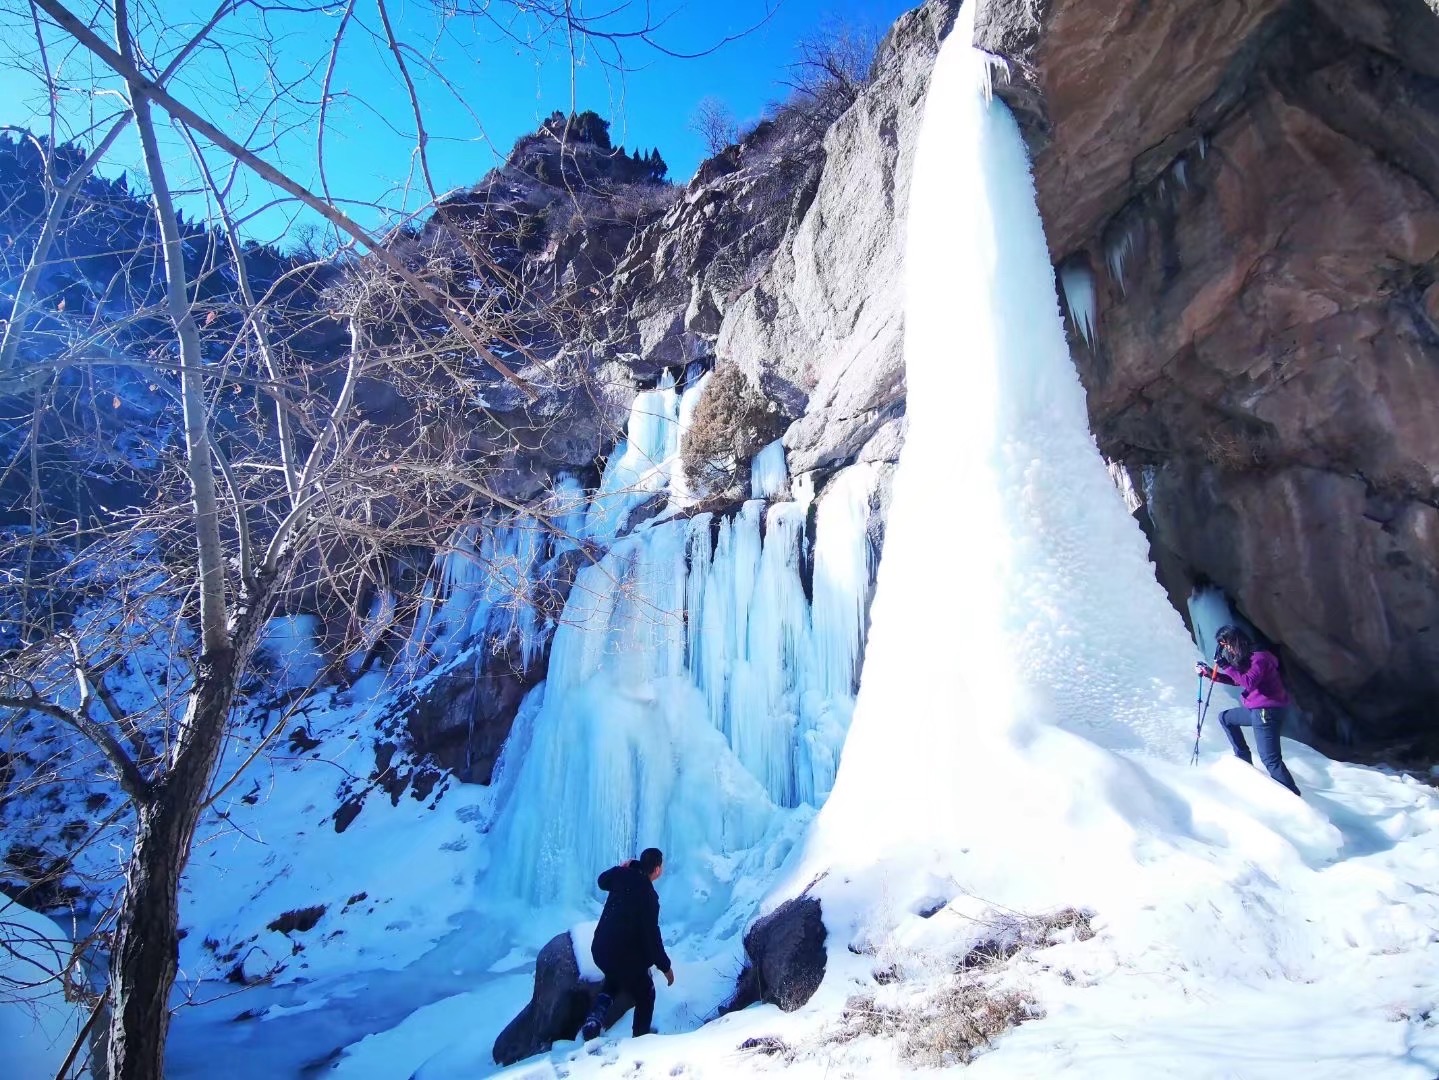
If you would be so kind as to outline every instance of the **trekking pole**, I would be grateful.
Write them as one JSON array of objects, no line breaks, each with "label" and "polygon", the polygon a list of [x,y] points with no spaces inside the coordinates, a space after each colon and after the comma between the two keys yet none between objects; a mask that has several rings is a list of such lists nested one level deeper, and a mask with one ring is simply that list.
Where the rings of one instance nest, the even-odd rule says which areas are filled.
[{"label": "trekking pole", "polygon": [[1197,765],[1199,760],[1199,751],[1203,725],[1206,718],[1216,679],[1217,669],[1217,657],[1209,666],[1209,691],[1201,697],[1204,683],[1204,675],[1200,675],[1196,693],[1197,715],[1196,736],[1190,765]]}]

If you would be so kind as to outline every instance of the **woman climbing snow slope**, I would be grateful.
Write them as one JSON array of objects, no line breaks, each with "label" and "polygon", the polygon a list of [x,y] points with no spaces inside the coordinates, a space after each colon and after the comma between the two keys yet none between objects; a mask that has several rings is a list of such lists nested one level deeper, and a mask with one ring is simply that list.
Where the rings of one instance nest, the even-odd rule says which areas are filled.
[{"label": "woman climbing snow slope", "polygon": [[1242,707],[1226,710],[1220,716],[1221,724],[1237,757],[1252,764],[1251,750],[1240,728],[1252,727],[1260,758],[1272,778],[1299,796],[1299,790],[1282,758],[1280,738],[1290,707],[1290,697],[1283,683],[1277,656],[1272,652],[1256,648],[1252,639],[1238,626],[1228,625],[1220,629],[1216,637],[1218,652],[1213,669],[1201,661],[1197,666],[1198,674],[1240,688]]}]

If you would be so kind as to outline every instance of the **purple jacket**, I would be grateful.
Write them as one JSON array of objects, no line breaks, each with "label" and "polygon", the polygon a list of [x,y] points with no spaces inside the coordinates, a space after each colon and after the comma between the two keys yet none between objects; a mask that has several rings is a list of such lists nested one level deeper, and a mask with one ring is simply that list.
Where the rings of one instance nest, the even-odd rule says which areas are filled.
[{"label": "purple jacket", "polygon": [[1277,657],[1269,651],[1257,651],[1252,654],[1247,670],[1241,671],[1228,665],[1219,665],[1219,680],[1241,688],[1241,702],[1247,708],[1255,709],[1284,707],[1290,705],[1290,698],[1280,675]]}]

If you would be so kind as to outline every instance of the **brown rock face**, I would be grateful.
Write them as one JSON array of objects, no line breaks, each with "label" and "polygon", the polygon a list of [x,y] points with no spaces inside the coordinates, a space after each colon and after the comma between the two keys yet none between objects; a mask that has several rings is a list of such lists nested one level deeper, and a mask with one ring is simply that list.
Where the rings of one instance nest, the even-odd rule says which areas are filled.
[{"label": "brown rock face", "polygon": [[980,44],[1014,58],[1020,76],[1004,93],[1020,113],[1035,154],[1035,177],[1052,249],[1070,283],[1092,278],[1097,307],[1094,343],[1073,339],[1100,447],[1145,477],[1154,540],[1166,565],[1222,585],[1243,613],[1282,646],[1321,736],[1339,734],[1364,742],[1431,728],[1439,693],[1439,148],[1439,17],[1424,0],[1173,0],[1167,3],[1051,1],[1036,24],[1022,0],[991,0],[979,27]]}]

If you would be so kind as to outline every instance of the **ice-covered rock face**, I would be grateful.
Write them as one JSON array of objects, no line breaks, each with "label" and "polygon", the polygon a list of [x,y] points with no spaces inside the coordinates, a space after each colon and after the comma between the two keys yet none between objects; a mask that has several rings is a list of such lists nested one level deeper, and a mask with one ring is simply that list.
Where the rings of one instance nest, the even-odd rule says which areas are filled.
[{"label": "ice-covered rock face", "polygon": [[[680,925],[698,926],[728,907],[733,860],[753,851],[771,859],[777,835],[823,802],[832,786],[858,681],[874,561],[868,530],[880,472],[872,465],[857,465],[831,478],[817,497],[812,535],[807,528],[814,494],[804,483],[791,495],[781,446],[764,451],[754,479],[757,495],[732,515],[682,514],[691,498],[677,452],[704,378],[679,392],[669,377],[634,403],[626,441],[613,454],[581,527],[580,539],[604,555],[579,572],[557,623],[544,682],[528,700],[500,765],[501,810],[495,866],[484,884],[491,895],[546,905],[583,904],[596,871],[652,845],[682,853],[667,894]],[[633,524],[632,515],[667,499],[665,512]]]},{"label": "ice-covered rock face", "polygon": [[825,165],[807,213],[787,232],[763,277],[725,312],[716,347],[720,356],[735,360],[797,419],[784,439],[795,469],[806,470],[855,460],[896,461],[903,435],[905,379],[901,345],[903,326],[903,261],[906,203],[927,80],[938,44],[953,22],[953,4],[931,3],[900,18],[881,50],[874,81],[825,136]]}]

